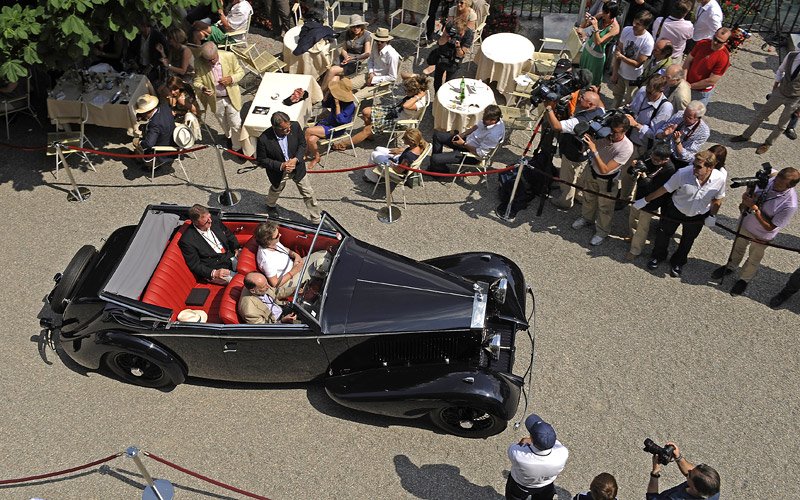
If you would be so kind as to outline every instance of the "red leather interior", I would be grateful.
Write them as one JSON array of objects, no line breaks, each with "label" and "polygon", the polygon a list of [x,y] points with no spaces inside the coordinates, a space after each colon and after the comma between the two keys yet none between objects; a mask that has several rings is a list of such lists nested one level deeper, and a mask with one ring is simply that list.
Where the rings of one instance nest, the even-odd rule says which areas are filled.
[{"label": "red leather interior", "polygon": [[244,278],[246,273],[238,273],[225,288],[221,298],[219,315],[223,324],[239,324],[240,322],[237,310],[238,301],[242,292]]}]

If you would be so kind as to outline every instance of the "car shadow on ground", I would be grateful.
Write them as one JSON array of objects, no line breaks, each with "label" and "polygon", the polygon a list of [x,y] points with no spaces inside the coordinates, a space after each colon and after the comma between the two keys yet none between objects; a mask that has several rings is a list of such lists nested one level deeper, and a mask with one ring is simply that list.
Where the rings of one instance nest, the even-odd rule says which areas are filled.
[{"label": "car shadow on ground", "polygon": [[472,483],[463,476],[457,466],[446,464],[426,464],[419,466],[415,464],[405,455],[395,455],[394,460],[395,470],[404,489],[416,498],[435,500],[446,498],[458,498],[462,500],[501,500],[505,497],[491,486],[480,486]]}]

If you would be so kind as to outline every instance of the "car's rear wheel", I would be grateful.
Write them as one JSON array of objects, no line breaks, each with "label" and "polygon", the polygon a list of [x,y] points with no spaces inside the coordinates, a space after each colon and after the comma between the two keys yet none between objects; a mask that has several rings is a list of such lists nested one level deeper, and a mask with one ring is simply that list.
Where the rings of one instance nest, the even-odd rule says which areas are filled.
[{"label": "car's rear wheel", "polygon": [[78,251],[67,266],[54,290],[49,298],[50,307],[53,312],[57,314],[62,314],[65,310],[76,286],[84,271],[97,252],[96,248],[91,245],[83,245]]},{"label": "car's rear wheel", "polygon": [[161,362],[149,356],[125,351],[114,351],[105,355],[104,360],[105,366],[114,374],[126,382],[136,385],[152,388],[157,388],[170,387],[176,385],[169,374],[168,367]]},{"label": "car's rear wheel", "polygon": [[431,419],[436,426],[448,433],[463,437],[474,438],[485,438],[500,433],[506,428],[507,422],[503,419],[477,408],[469,406],[451,406],[433,410],[430,415]]}]

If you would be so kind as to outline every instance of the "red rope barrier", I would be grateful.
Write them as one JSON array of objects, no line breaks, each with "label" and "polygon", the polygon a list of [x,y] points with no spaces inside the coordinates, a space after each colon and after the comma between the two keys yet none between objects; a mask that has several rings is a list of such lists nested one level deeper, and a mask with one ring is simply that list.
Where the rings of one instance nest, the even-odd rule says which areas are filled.
[{"label": "red rope barrier", "polygon": [[172,468],[202,480],[223,488],[233,491],[251,498],[262,500],[269,500],[269,498],[246,491],[210,478],[201,474],[197,473],[166,460],[151,453],[143,450],[142,452],[144,455]]},{"label": "red rope barrier", "polygon": [[14,479],[0,480],[0,485],[23,483],[67,474],[99,465],[117,458],[124,453],[120,452],[101,459],[82,465],[59,471],[43,474]]},{"label": "red rope barrier", "polygon": [[26,151],[37,151],[44,150],[48,147],[46,145],[42,146],[20,146],[2,142],[0,142],[0,147],[4,147]]},{"label": "red rope barrier", "polygon": [[190,153],[208,148],[210,146],[204,145],[189,149],[172,152],[168,152],[145,154],[135,154],[113,153],[83,148],[67,145],[63,145],[63,148],[78,151],[102,156],[124,158],[134,158],[147,159],[155,157],[175,156]]},{"label": "red rope barrier", "polygon": [[334,173],[347,172],[361,170],[369,168],[373,168],[377,165],[375,164],[362,165],[364,166],[338,169],[322,170],[307,170],[307,173],[311,174],[328,173]]},{"label": "red rope barrier", "polygon": [[399,164],[395,167],[426,175],[429,175],[439,177],[466,177],[488,175],[497,174],[509,171],[516,168],[516,164],[507,166],[507,167],[500,169],[495,169],[482,172],[460,173],[455,174],[435,172],[413,168]]}]

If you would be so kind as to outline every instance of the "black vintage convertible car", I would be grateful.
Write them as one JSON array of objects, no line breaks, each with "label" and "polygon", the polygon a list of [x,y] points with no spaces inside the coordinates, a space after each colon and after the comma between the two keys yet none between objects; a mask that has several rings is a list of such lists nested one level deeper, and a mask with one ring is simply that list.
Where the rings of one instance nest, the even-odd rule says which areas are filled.
[{"label": "black vintage convertible car", "polygon": [[[408,418],[429,416],[438,428],[464,437],[485,437],[501,432],[515,414],[524,380],[512,373],[517,333],[529,329],[525,313],[528,288],[517,264],[493,253],[463,253],[418,262],[353,238],[326,212],[318,228],[279,219],[282,244],[303,256],[321,250],[328,253],[313,270],[306,263],[290,306],[301,322],[294,324],[243,325],[236,312],[245,274],[256,269],[254,230],[267,216],[211,211],[235,234],[241,245],[236,277],[225,287],[197,281],[186,265],[177,243],[191,223],[187,218],[188,207],[150,205],[137,225],[121,227],[112,233],[99,252],[91,245],[82,246],[57,281],[47,300],[54,315],[42,322],[70,358],[89,369],[105,369],[127,382],[148,387],[169,387],[184,382],[187,377],[246,382],[299,382],[321,380],[331,398],[344,406],[379,414]],[[204,323],[179,322],[177,315],[186,308],[205,310],[208,320]],[[187,306],[187,297],[207,288],[201,305]]]}]

